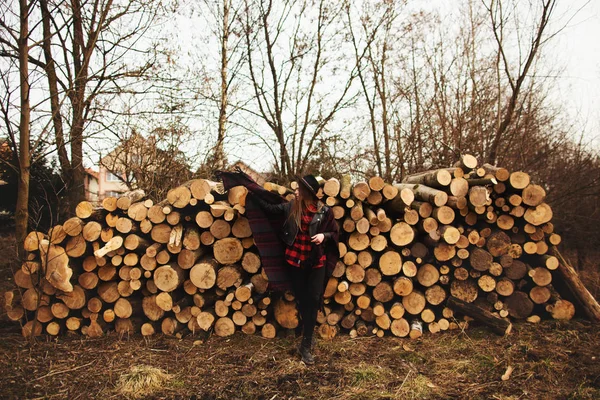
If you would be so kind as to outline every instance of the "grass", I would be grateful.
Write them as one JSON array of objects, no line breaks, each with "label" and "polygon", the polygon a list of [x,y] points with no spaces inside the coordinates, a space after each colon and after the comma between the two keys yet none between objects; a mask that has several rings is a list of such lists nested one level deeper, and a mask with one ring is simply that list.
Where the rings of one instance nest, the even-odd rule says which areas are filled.
[{"label": "grass", "polygon": [[593,383],[588,381],[589,380],[584,380],[568,398],[575,400],[575,399],[580,400],[587,400],[587,399],[591,400],[600,399],[600,389],[592,387]]},{"label": "grass", "polygon": [[131,367],[129,371],[123,374],[119,377],[116,389],[118,393],[126,397],[135,399],[144,398],[163,389],[172,376],[160,369],[151,366],[143,365]]},{"label": "grass", "polygon": [[438,393],[437,386],[431,382],[431,380],[424,375],[420,374],[412,373],[409,371],[407,378],[396,392],[397,398],[406,399],[426,399],[435,398]]},{"label": "grass", "polygon": [[357,367],[352,371],[353,375],[353,385],[358,386],[364,384],[368,384],[368,383],[377,379],[381,373],[381,367],[378,368],[374,366],[370,365],[362,365]]}]

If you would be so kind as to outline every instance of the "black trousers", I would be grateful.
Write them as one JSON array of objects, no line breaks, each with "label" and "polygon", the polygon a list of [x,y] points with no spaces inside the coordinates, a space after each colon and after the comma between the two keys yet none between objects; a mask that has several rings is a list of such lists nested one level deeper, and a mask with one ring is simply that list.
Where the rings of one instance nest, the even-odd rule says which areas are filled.
[{"label": "black trousers", "polygon": [[303,323],[303,341],[310,343],[312,339],[313,333],[316,323],[317,314],[320,306],[322,294],[324,287],[324,282],[326,270],[324,266],[320,268],[312,269],[305,269],[288,265],[293,290],[298,304],[299,310]]}]

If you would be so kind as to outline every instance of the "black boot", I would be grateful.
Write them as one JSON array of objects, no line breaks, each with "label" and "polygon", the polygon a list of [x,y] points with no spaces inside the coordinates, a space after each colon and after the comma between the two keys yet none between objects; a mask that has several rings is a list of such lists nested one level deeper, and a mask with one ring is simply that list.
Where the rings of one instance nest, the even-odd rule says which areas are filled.
[{"label": "black boot", "polygon": [[311,348],[312,338],[309,338],[303,337],[300,347],[298,349],[300,355],[302,360],[306,365],[310,365],[314,364],[314,357],[313,357]]}]

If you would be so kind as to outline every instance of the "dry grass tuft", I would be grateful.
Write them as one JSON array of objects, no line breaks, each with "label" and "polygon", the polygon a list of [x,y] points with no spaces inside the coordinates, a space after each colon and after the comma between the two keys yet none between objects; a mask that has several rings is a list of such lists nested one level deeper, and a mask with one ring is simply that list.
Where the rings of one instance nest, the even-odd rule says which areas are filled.
[{"label": "dry grass tuft", "polygon": [[400,386],[396,392],[396,397],[400,399],[426,399],[435,398],[438,391],[437,387],[431,381],[431,380],[424,375],[410,371],[402,385]]},{"label": "dry grass tuft", "polygon": [[117,391],[126,397],[131,398],[143,398],[163,388],[166,382],[167,382],[173,377],[159,368],[143,365],[139,366],[134,366],[126,373],[120,376],[117,385]]}]

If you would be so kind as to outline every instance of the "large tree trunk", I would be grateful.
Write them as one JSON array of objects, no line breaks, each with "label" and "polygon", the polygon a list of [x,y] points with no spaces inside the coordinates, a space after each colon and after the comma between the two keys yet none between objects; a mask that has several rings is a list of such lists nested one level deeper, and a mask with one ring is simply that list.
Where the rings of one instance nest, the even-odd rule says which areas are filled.
[{"label": "large tree trunk", "polygon": [[28,19],[29,9],[27,0],[20,0],[20,34],[18,43],[19,53],[20,85],[20,104],[21,108],[19,132],[19,173],[18,190],[15,217],[15,228],[17,247],[19,258],[23,259],[25,254],[23,248],[24,241],[27,234],[29,214],[28,210],[29,200],[30,166],[30,111],[29,94],[30,90],[29,83],[28,57],[29,53],[28,48],[28,38],[29,34],[28,23]]}]

